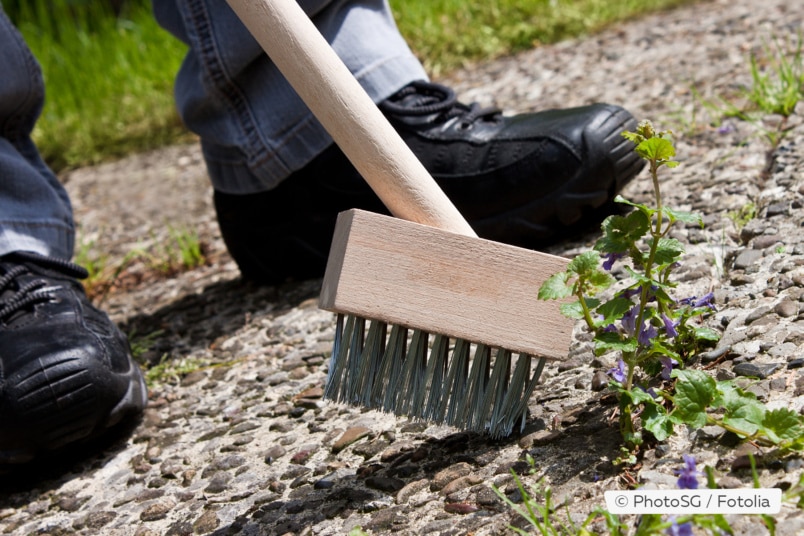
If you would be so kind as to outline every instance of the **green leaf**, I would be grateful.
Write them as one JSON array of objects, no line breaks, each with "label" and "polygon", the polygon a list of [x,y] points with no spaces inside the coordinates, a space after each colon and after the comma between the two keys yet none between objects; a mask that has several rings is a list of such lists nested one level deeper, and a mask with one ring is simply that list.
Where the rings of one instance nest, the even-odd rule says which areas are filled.
[{"label": "green leaf", "polygon": [[644,428],[652,433],[658,441],[663,441],[672,435],[673,431],[673,424],[668,416],[664,407],[654,402],[646,404],[641,416],[642,423]]},{"label": "green leaf", "polygon": [[574,302],[561,304],[560,307],[560,311],[562,315],[568,318],[575,319],[580,319],[584,318],[583,310],[579,301]]},{"label": "green leaf", "polygon": [[596,270],[589,274],[587,281],[592,288],[597,291],[607,288],[616,281],[613,276],[606,272],[601,270]]},{"label": "green leaf", "polygon": [[645,159],[659,161],[668,161],[677,154],[671,141],[665,138],[654,137],[643,141],[635,149],[638,154]]},{"label": "green leaf", "polygon": [[629,200],[618,194],[614,197],[614,202],[624,204],[635,208],[642,213],[650,220],[651,216],[656,213],[656,209],[651,208],[646,205],[633,202]]},{"label": "green leaf", "polygon": [[707,422],[706,409],[713,401],[715,394],[716,384],[715,380],[702,371],[692,370],[676,370],[671,371],[671,377],[678,378],[675,387],[675,393],[673,397],[675,408],[671,416],[674,422],[687,424],[697,428],[703,427]]},{"label": "green leaf", "polygon": [[804,427],[797,412],[786,408],[778,408],[778,409],[767,411],[762,422],[763,429],[768,439],[777,444],[785,440],[794,440],[804,435]]},{"label": "green leaf", "polygon": [[[678,362],[684,361],[683,360],[679,353],[674,349],[665,345],[662,342],[654,340],[651,350],[655,353],[651,356],[665,357],[669,357],[674,359]],[[663,333],[662,329],[660,329],[660,333]]]},{"label": "green leaf", "polygon": [[678,221],[687,224],[693,224],[703,228],[704,226],[703,220],[700,214],[681,211],[677,211],[667,207],[663,207],[664,214],[669,218],[671,222]]},{"label": "green leaf", "polygon": [[613,215],[606,218],[601,226],[604,235],[595,243],[595,250],[606,253],[625,253],[630,249],[631,245],[645,235],[650,227],[649,216],[642,210],[651,211],[646,206],[633,204],[628,204],[640,208],[640,210],[631,212],[626,216]]},{"label": "green leaf", "polygon": [[581,277],[588,276],[595,271],[596,271],[600,263],[600,255],[595,251],[587,251],[575,257],[568,265],[567,271],[572,274],[576,274]]},{"label": "green leaf", "polygon": [[645,137],[635,132],[625,131],[620,134],[628,140],[634,143],[635,145],[640,143]]},{"label": "green leaf", "polygon": [[538,294],[538,298],[542,300],[559,299],[572,295],[572,288],[568,284],[569,274],[566,272],[562,272],[550,276],[540,287]]},{"label": "green leaf", "polygon": [[696,327],[694,331],[694,335],[697,340],[701,340],[705,341],[716,342],[720,340],[721,336],[719,332],[713,329],[706,327]]},{"label": "green leaf", "polygon": [[[573,301],[575,302],[562,304],[560,308],[561,313],[568,318],[579,319],[584,318],[584,313],[580,301]],[[600,300],[593,298],[585,298],[585,301],[589,309],[594,309],[600,302]]]},{"label": "green leaf", "polygon": [[603,315],[604,319],[601,321],[601,325],[607,325],[619,320],[622,316],[624,314],[634,306],[633,302],[630,300],[622,297],[618,297],[601,304],[596,309],[596,313]]},{"label": "green leaf", "polygon": [[738,407],[744,399],[756,400],[756,396],[752,393],[743,391],[730,380],[716,382],[715,396],[713,402],[713,408],[722,408],[726,409]]},{"label": "green leaf", "polygon": [[751,402],[747,402],[736,408],[731,412],[727,412],[723,419],[724,424],[731,426],[743,432],[747,438],[756,433],[760,428],[765,415],[765,407],[760,403],[756,401]]},{"label": "green leaf", "polygon": [[684,253],[685,249],[683,245],[678,240],[670,238],[660,238],[657,245],[656,253],[654,259],[657,264],[662,265],[672,264],[674,262]]},{"label": "green leaf", "polygon": [[764,405],[758,401],[753,393],[746,392],[729,382],[718,382],[716,387],[720,394],[716,401],[726,410],[723,419],[723,423],[742,431],[748,437],[756,433],[760,428],[765,417],[766,409]]},{"label": "green leaf", "polygon": [[631,406],[636,406],[644,403],[649,404],[655,404],[653,397],[647,392],[640,388],[636,387],[630,390],[621,387],[617,389],[621,397],[625,397],[629,400]]},{"label": "green leaf", "polygon": [[603,332],[595,335],[595,351],[599,356],[600,353],[614,350],[631,353],[637,350],[637,342],[634,338],[622,339],[619,333],[607,332]]}]

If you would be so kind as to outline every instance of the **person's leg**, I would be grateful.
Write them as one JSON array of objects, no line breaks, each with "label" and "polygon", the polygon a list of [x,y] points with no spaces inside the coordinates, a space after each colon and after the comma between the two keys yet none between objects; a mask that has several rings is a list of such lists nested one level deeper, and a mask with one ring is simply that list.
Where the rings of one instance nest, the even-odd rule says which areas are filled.
[{"label": "person's leg", "polygon": [[[154,16],[164,28],[189,45],[190,50],[176,78],[175,96],[180,114],[186,125],[200,137],[211,180],[216,191],[228,194],[248,194],[272,189],[292,173],[301,169],[333,143],[331,138],[262,50],[224,0],[166,0],[154,3]],[[385,0],[300,0],[300,4],[312,18],[317,27],[376,102],[384,100],[412,81],[426,78],[425,71],[398,32]]]},{"label": "person's leg", "polygon": [[[387,0],[299,1],[318,28],[480,236],[525,247],[537,247],[563,238],[569,229],[607,202],[641,169],[640,161],[618,134],[637,125],[629,113],[617,106],[598,105],[510,117],[458,103],[452,90],[427,82],[425,73],[397,30]],[[157,20],[191,47],[177,79],[177,104],[187,125],[200,135],[215,194],[215,205],[223,239],[245,278],[272,284],[288,278],[320,277],[323,273],[337,213],[352,207],[384,212],[384,207],[288,85],[223,0],[171,0],[156,5]]]},{"label": "person's leg", "polygon": [[142,410],[146,402],[146,389],[141,373],[131,357],[126,338],[106,316],[90,304],[78,279],[88,276],[84,269],[71,263],[74,235],[71,208],[67,193],[42,160],[29,136],[43,104],[44,90],[39,65],[0,6],[0,150],[0,471],[6,465],[27,462],[37,454],[93,437],[129,416]]},{"label": "person's leg", "polygon": [[42,161],[30,137],[35,122],[41,110],[44,97],[44,90],[41,72],[38,64],[19,34],[0,7],[0,74],[0,136],[0,255],[17,250],[26,250],[67,259],[72,256],[74,236],[71,207],[67,194],[55,176]]}]

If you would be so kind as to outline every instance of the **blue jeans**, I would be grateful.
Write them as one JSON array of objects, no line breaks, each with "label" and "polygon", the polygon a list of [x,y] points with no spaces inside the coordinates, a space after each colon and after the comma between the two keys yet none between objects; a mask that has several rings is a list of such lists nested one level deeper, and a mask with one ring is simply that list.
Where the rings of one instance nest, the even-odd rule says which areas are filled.
[{"label": "blue jeans", "polygon": [[[189,45],[189,51],[176,78],[175,95],[177,106],[185,124],[201,138],[202,149],[214,189],[227,193],[244,194],[268,190],[304,166],[333,142],[223,0],[154,0],[154,14],[161,25]],[[74,228],[69,197],[53,173],[43,163],[29,135],[43,105],[44,91],[40,68],[22,38],[0,8],[0,122],[0,255],[20,249],[68,259],[73,256]],[[297,0],[376,103],[415,80],[427,78],[425,72],[400,35],[393,20],[387,0]]]}]

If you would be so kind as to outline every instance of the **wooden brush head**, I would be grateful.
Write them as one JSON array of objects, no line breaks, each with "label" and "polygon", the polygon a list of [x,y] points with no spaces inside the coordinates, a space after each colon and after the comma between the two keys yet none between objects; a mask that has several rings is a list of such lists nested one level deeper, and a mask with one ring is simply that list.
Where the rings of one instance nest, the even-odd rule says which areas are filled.
[{"label": "wooden brush head", "polygon": [[471,341],[526,354],[554,359],[566,359],[574,322],[560,313],[560,301],[544,301],[537,298],[538,289],[547,278],[566,269],[568,259],[478,238],[469,237],[387,216],[359,210],[349,210],[339,215],[320,297],[320,307],[325,310],[352,315]]}]

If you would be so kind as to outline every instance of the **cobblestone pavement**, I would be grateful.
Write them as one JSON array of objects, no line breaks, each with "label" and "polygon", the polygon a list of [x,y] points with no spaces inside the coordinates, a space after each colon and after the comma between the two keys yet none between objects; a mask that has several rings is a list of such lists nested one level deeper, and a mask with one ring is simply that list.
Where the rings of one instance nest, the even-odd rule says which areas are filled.
[{"label": "cobblestone pavement", "polygon": [[[531,483],[543,475],[576,521],[603,504],[603,491],[623,488],[622,475],[611,463],[619,446],[612,406],[597,388],[613,356],[594,357],[580,328],[565,361],[550,364],[530,402],[530,416],[524,433],[502,441],[321,401],[335,319],[315,306],[320,280],[267,289],[242,284],[217,232],[205,170],[196,145],[175,147],[64,175],[81,226],[80,241],[108,254],[110,266],[132,251],[167,243],[171,229],[196,229],[205,244],[209,264],[171,277],[155,277],[145,262],[128,266],[110,292],[96,297],[137,344],[142,362],[161,365],[143,420],[117,436],[0,477],[0,534],[150,535],[155,534],[344,535],[358,525],[371,534],[508,534],[510,523],[522,523],[489,487],[492,483],[516,498],[511,468]],[[714,292],[719,310],[705,321],[723,334],[712,355],[721,358],[703,364],[719,378],[760,377],[745,384],[771,407],[804,408],[804,229],[804,106],[786,120],[772,115],[754,124],[733,119],[713,125],[710,103],[721,96],[736,100],[751,82],[748,57],[755,53],[764,68],[775,38],[787,45],[804,31],[804,3],[781,0],[725,0],[704,3],[625,23],[592,36],[473,66],[444,79],[464,98],[520,111],[604,101],[626,105],[637,117],[675,131],[681,166],[663,178],[666,205],[703,214],[706,228],[679,228],[674,235],[689,245],[679,275],[679,297]],[[700,466],[712,466],[722,487],[750,487],[745,455],[755,447],[729,445],[715,428],[696,431],[679,430],[666,444],[648,451],[630,476],[648,487],[673,488],[682,453],[694,453]],[[802,475],[800,458],[760,468],[761,485],[787,487]],[[785,505],[777,534],[804,534],[802,512]],[[596,239],[594,230],[549,252],[572,257]],[[756,517],[729,517],[737,534],[768,533]],[[652,187],[644,174],[623,192],[630,200],[646,200]],[[784,134],[774,152],[763,129]],[[525,453],[535,458],[536,475],[527,475]]]}]

